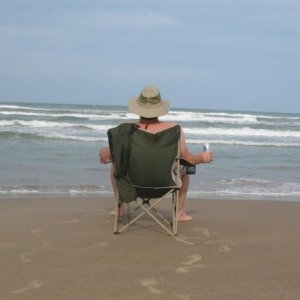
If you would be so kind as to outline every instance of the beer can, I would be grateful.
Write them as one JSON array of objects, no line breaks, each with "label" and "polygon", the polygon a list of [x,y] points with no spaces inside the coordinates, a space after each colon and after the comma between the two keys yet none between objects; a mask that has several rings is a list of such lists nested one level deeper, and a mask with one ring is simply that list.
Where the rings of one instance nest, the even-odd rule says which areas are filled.
[{"label": "beer can", "polygon": [[209,151],[209,143],[205,143],[203,146],[203,152]]}]

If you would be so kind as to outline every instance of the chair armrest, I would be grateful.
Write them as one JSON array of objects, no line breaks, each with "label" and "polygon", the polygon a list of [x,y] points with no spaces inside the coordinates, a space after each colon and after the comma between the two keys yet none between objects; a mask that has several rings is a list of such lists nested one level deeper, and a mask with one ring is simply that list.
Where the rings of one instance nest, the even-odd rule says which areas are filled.
[{"label": "chair armrest", "polygon": [[186,167],[186,172],[187,174],[191,174],[192,175],[196,173],[196,165],[194,164],[192,164],[186,160],[185,160],[181,158],[180,161],[180,165],[182,165]]},{"label": "chair armrest", "polygon": [[186,160],[182,158],[180,158],[180,165],[187,166],[194,166],[196,165],[192,164]]}]

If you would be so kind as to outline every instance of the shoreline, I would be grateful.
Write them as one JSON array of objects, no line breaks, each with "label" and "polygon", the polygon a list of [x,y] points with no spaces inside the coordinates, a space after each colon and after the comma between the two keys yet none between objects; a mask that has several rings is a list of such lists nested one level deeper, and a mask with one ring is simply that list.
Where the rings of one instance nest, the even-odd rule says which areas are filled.
[{"label": "shoreline", "polygon": [[[36,199],[50,200],[61,199],[99,199],[97,200],[110,198],[114,201],[112,194],[77,194],[73,195],[69,194],[48,194],[39,193],[35,194],[28,194],[22,195],[19,194],[15,195],[0,195],[0,202],[3,201],[17,200],[28,201]],[[233,198],[228,196],[226,197],[194,197],[196,196],[191,197],[187,196],[186,202],[188,207],[190,201],[191,202],[195,201],[199,202],[203,201],[222,202],[269,202],[296,203],[300,203],[300,200],[296,196],[291,198],[286,199],[283,197],[271,197],[265,198],[267,197],[261,198],[257,197]]]},{"label": "shoreline", "polygon": [[[206,200],[213,201],[229,201],[246,202],[250,201],[269,202],[282,202],[286,203],[291,202],[300,202],[299,196],[284,196],[278,195],[274,196],[266,196],[260,197],[257,195],[239,195],[241,196],[223,195],[216,196],[195,194],[191,193],[191,194],[187,193],[187,203],[190,201]],[[44,199],[51,199],[60,198],[64,199],[81,198],[97,198],[101,199],[106,198],[113,198],[113,192],[108,191],[103,193],[88,193],[84,192],[64,193],[46,193],[35,192],[33,193],[4,193],[0,194],[0,201],[4,200],[13,199],[20,199],[27,200],[39,198]]]},{"label": "shoreline", "polygon": [[[187,201],[186,211],[193,216],[193,221],[179,223],[179,235],[173,238],[166,234],[147,217],[117,236],[113,234],[113,218],[109,213],[113,205],[113,197],[36,197],[30,199],[18,198],[0,199],[0,268],[1,272],[0,291],[0,298],[8,300],[21,299],[82,299],[86,300],[111,299],[121,299],[125,295],[127,299],[229,299],[300,299],[300,288],[298,281],[300,274],[300,202],[270,201],[215,200],[201,199],[197,201]],[[162,206],[163,213],[167,213],[167,207]]]}]

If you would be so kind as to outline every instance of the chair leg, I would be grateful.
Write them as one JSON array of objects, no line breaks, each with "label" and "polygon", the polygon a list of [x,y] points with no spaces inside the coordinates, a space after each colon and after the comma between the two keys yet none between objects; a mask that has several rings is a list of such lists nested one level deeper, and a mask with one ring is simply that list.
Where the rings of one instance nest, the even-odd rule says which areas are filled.
[{"label": "chair leg", "polygon": [[179,192],[177,189],[176,191],[172,193],[172,197],[173,211],[173,235],[176,236],[178,235],[178,222],[177,218],[178,208],[178,204]]},{"label": "chair leg", "polygon": [[[153,212],[157,213],[157,212],[154,207],[163,199],[169,195],[172,194],[172,198],[174,194],[174,192],[172,191],[170,191],[165,194],[165,195],[158,199],[152,204],[150,205],[146,208],[143,204],[138,201],[137,202],[140,207],[144,211],[135,219],[137,219],[142,215],[146,213],[155,220],[157,224],[158,224],[166,231],[172,236],[177,235],[177,230],[176,232],[175,230],[176,234],[174,234],[174,224],[177,220],[176,219],[176,211],[174,212],[174,209],[172,209],[173,213],[173,224],[170,224],[167,220],[158,213],[158,215],[161,219],[160,221],[157,217],[157,216],[154,215]],[[170,227],[170,225],[173,227],[170,229],[163,224],[161,221],[162,221],[166,222]],[[177,223],[176,222],[175,226],[177,227]],[[174,220],[174,215],[175,213],[175,218]],[[170,230],[171,229],[172,229],[172,231]]]},{"label": "chair leg", "polygon": [[174,235],[177,235],[178,233],[178,222],[177,218],[178,210],[179,192],[179,190],[176,190],[175,194],[176,194],[175,198],[176,196],[175,212],[175,221],[176,227],[175,225]]},{"label": "chair leg", "polygon": [[120,205],[121,205],[119,197],[119,193],[117,191],[115,199],[115,208],[114,225],[114,232],[112,233],[117,234],[119,234],[118,226],[118,222],[120,210]]},{"label": "chair leg", "polygon": [[[151,218],[167,232],[172,236],[177,236],[178,226],[177,220],[178,200],[178,190],[176,191],[170,191],[150,205],[149,201],[145,203],[141,202],[137,199],[136,203],[137,203],[139,208],[142,209],[142,212],[132,219],[128,219],[128,223],[120,228],[118,223],[121,204],[118,193],[117,193],[115,201],[115,207],[114,230],[114,234],[118,234],[122,232],[131,225],[141,218],[144,214],[148,214]],[[166,197],[172,193],[172,223],[168,222],[155,208],[155,207],[162,199]],[[166,222],[169,227],[165,226],[161,221]],[[153,213],[157,214],[156,217]],[[161,220],[157,218],[161,218]]]}]

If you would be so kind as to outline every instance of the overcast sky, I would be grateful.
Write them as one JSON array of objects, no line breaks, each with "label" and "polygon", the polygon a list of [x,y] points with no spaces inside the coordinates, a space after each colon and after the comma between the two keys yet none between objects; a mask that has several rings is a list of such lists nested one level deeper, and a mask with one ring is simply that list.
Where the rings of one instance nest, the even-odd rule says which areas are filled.
[{"label": "overcast sky", "polygon": [[0,101],[105,104],[126,105],[131,97],[138,95],[145,85],[153,84],[159,87],[163,98],[170,100],[171,107],[286,112],[300,113],[300,0],[148,0],[0,0]]}]

